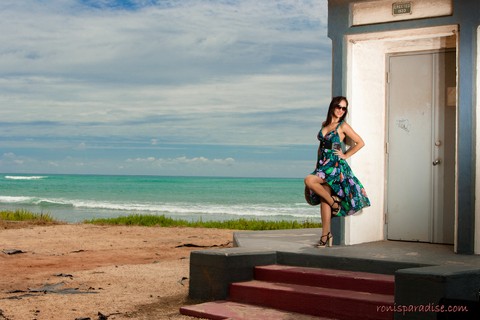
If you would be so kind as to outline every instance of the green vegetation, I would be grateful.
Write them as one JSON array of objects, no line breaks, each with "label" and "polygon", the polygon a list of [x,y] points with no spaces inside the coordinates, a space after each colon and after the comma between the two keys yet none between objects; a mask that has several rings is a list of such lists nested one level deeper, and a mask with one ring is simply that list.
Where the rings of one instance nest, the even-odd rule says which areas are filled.
[{"label": "green vegetation", "polygon": [[[101,225],[116,225],[139,226],[176,227],[211,228],[239,230],[273,230],[288,229],[311,228],[317,228],[321,227],[321,223],[306,221],[302,222],[294,221],[275,221],[255,220],[241,219],[221,221],[201,221],[191,222],[186,220],[169,218],[162,215],[144,215],[137,214],[133,215],[104,219],[100,218],[82,221],[83,223]],[[18,210],[14,211],[0,211],[0,220],[9,221],[25,221],[32,222],[36,224],[53,223],[59,223],[48,214],[40,213],[42,214],[33,213],[26,210]]]},{"label": "green vegetation", "polygon": [[44,213],[39,214],[33,213],[26,210],[18,210],[14,211],[0,211],[0,220],[13,221],[24,221],[47,222],[55,222],[53,218],[48,214],[42,214]]},{"label": "green vegetation", "polygon": [[105,219],[95,219],[83,221],[85,223],[107,225],[124,225],[147,226],[176,227],[192,227],[215,228],[222,229],[245,230],[271,230],[288,229],[311,228],[320,228],[322,224],[308,221],[303,222],[291,221],[276,221],[254,220],[241,219],[222,221],[204,221],[190,222],[186,220],[168,218],[163,215],[159,216],[151,215],[130,215],[128,216]]}]

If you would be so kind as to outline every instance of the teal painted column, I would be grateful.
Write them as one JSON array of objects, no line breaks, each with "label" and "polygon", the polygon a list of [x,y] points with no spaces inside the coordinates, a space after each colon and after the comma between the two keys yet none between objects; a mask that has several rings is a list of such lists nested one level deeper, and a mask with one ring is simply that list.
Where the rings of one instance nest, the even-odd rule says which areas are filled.
[{"label": "teal painted column", "polygon": [[477,49],[477,28],[480,23],[480,2],[477,0],[469,0],[465,1],[455,1],[455,11],[458,12],[459,30],[459,38],[458,81],[458,157],[457,161],[458,173],[458,212],[457,253],[470,254],[474,254],[475,220],[475,187],[476,165],[476,152],[475,148],[476,140],[476,128],[475,124],[476,114],[475,108],[476,104],[475,98],[476,94],[476,58],[478,54]]},{"label": "teal painted column", "polygon": [[[343,36],[346,34],[349,27],[349,10],[348,1],[333,1],[329,0],[328,7],[328,35],[332,42],[332,97],[335,96],[346,95],[346,88],[344,85],[344,74],[346,74],[345,62],[346,54],[343,42]],[[345,244],[345,220],[342,216],[338,218],[333,218],[331,222],[331,231],[334,236],[334,245],[341,245]]]}]

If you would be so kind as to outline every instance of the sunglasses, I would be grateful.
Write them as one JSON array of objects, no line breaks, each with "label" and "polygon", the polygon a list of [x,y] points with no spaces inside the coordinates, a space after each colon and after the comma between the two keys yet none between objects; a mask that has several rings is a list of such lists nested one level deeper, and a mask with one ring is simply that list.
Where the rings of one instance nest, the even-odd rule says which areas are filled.
[{"label": "sunglasses", "polygon": [[342,106],[338,104],[334,106],[336,107],[334,108],[338,108],[336,109],[341,110],[345,112],[347,109],[347,107]]}]

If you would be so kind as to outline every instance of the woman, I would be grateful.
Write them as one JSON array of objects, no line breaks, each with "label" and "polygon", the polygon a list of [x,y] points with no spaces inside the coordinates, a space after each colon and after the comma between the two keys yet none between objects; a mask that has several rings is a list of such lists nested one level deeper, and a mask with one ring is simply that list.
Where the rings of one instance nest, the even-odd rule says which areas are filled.
[{"label": "woman", "polygon": [[[357,152],[365,145],[362,139],[345,121],[348,111],[348,100],[342,96],[332,98],[328,111],[327,118],[317,136],[320,142],[315,170],[305,178],[305,195],[308,203],[315,205],[320,203],[322,226],[322,235],[316,247],[332,246],[333,238],[330,228],[332,216],[344,216],[353,214],[364,207],[370,206],[370,202],[363,186],[353,173],[346,160]],[[354,144],[344,153],[342,147],[343,142],[347,136]]]}]

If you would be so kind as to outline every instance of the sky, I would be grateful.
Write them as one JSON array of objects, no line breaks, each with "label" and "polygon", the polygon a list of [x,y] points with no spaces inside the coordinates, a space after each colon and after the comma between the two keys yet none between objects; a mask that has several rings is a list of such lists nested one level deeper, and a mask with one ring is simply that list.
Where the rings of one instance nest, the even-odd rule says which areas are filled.
[{"label": "sky", "polygon": [[314,170],[317,144],[316,136],[331,98],[331,42],[327,35],[327,0],[1,0],[0,6],[0,173],[104,174],[188,176],[272,177],[300,178]]}]

